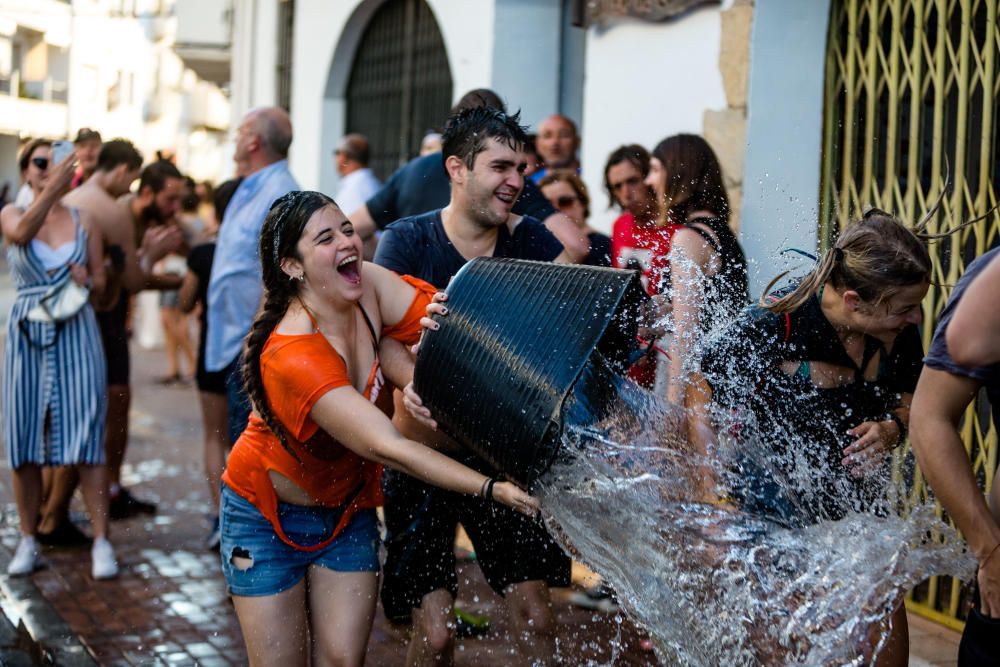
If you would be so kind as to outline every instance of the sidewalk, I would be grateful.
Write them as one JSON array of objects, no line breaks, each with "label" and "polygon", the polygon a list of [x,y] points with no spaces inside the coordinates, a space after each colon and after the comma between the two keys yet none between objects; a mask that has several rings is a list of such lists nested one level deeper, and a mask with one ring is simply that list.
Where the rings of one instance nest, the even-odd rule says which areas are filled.
[{"label": "sidewalk", "polygon": [[[89,550],[47,550],[44,555],[49,566],[28,579],[14,580],[0,575],[0,603],[15,627],[23,622],[42,646],[52,652],[58,640],[77,641],[102,665],[244,665],[247,661],[237,621],[221,578],[218,553],[200,548],[207,533],[208,488],[201,476],[200,410],[193,386],[161,387],[151,380],[164,372],[161,353],[134,350],[132,428],[124,479],[139,497],[160,503],[157,516],[112,522],[112,535],[123,574],[113,582],[94,582],[90,577]],[[608,663],[616,653],[620,664],[652,664],[652,655],[640,650],[637,630],[616,617],[580,609],[556,599],[560,650],[569,664]],[[468,611],[490,615],[494,631],[485,638],[458,642],[456,665],[508,665],[513,641],[507,637],[500,599],[489,590],[475,564],[467,564],[459,571],[463,589],[460,603]],[[368,665],[398,665],[404,662],[405,645],[379,612],[369,645]],[[19,535],[8,468],[0,466],[0,501],[5,519],[0,529],[0,565],[5,567]],[[17,594],[20,605],[7,599],[11,585],[28,589]],[[86,528],[81,501],[75,500],[74,515]]]},{"label": "sidewalk", "polygon": [[[158,515],[112,523],[112,536],[123,572],[118,580],[95,583],[90,577],[89,550],[46,551],[49,567],[26,579],[14,580],[0,575],[0,606],[12,624],[8,628],[0,621],[0,662],[31,665],[30,650],[44,649],[60,664],[141,665],[244,665],[247,661],[237,621],[226,595],[217,553],[205,551],[199,546],[207,533],[208,490],[201,476],[200,410],[193,386],[161,387],[151,380],[164,372],[162,354],[136,350],[133,357],[133,392],[132,433],[124,481],[138,496],[159,502]],[[639,649],[639,632],[620,617],[572,608],[557,591],[555,602],[558,640],[564,664],[655,665],[652,655]],[[491,616],[494,628],[486,638],[460,641],[455,652],[457,665],[509,665],[513,641],[507,636],[500,599],[490,591],[474,563],[461,568],[462,593],[459,602],[466,610]],[[912,666],[954,666],[958,635],[911,615]],[[369,644],[368,665],[402,665],[406,647],[379,612]],[[0,530],[0,565],[5,567],[18,535],[9,470],[0,466],[0,502],[5,518]],[[21,623],[35,641],[35,647],[17,642],[16,629]],[[82,512],[82,504],[76,501],[75,512]]]}]

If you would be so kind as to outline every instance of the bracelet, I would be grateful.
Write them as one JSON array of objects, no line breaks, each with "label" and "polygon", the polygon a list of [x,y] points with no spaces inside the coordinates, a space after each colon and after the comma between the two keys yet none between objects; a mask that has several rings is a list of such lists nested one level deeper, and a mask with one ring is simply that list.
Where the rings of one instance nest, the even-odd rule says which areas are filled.
[{"label": "bracelet", "polygon": [[493,493],[494,485],[499,481],[495,478],[490,478],[487,485],[486,489],[485,498],[492,501],[493,499]]},{"label": "bracelet", "polygon": [[980,568],[983,568],[994,554],[996,554],[999,549],[1000,551],[1000,543],[999,541],[983,560],[980,565]]},{"label": "bracelet", "polygon": [[900,416],[894,412],[888,412],[885,416],[885,421],[894,421],[899,430],[899,435],[896,443],[894,447],[900,445],[905,441],[908,431],[906,425]]},{"label": "bracelet", "polygon": [[481,485],[478,495],[481,499],[486,497],[486,488],[489,483],[490,479],[489,477],[486,477]]}]

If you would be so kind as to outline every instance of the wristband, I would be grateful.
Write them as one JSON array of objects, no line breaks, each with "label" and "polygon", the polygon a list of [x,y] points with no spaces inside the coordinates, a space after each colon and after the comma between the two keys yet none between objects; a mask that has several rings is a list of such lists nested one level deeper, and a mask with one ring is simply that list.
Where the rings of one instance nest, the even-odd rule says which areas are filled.
[{"label": "wristband", "polygon": [[486,499],[490,500],[494,500],[493,493],[494,486],[498,480],[495,478],[490,478],[486,487],[486,491],[485,495]]},{"label": "wristband", "polygon": [[885,416],[885,421],[891,421],[895,422],[899,430],[899,435],[895,446],[900,446],[905,440],[908,432],[905,424],[901,417],[894,412],[888,412]]}]

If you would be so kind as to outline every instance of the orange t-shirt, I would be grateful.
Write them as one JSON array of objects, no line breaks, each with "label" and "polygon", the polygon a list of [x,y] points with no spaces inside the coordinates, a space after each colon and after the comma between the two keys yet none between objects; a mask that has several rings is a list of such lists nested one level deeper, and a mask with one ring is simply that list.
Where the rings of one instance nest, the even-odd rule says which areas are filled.
[{"label": "orange t-shirt", "polygon": [[[286,544],[304,551],[314,551],[326,547],[348,523],[359,509],[376,507],[382,503],[380,480],[381,466],[352,452],[319,428],[309,415],[313,405],[328,391],[352,384],[344,360],[321,333],[286,335],[272,332],[261,353],[261,370],[264,387],[273,413],[287,431],[289,452],[257,414],[253,413],[229,457],[222,479],[230,488],[254,505],[272,524],[276,533]],[[278,498],[268,474],[272,469],[302,488],[321,507],[345,507],[339,522],[329,537],[318,544],[306,546],[296,544],[284,533],[277,515]],[[411,346],[418,341],[421,331],[419,322],[435,290],[430,284],[404,275],[402,279],[418,289],[413,301],[400,323],[382,328],[381,334]],[[374,403],[383,383],[377,355],[364,390],[364,396]]]}]

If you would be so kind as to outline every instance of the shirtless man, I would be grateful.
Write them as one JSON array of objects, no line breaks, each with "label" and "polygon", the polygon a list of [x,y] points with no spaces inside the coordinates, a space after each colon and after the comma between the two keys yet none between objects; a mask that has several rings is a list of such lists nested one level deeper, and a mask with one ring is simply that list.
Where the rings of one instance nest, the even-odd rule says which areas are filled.
[{"label": "shirtless man", "polygon": [[[93,176],[65,197],[64,203],[79,210],[102,235],[108,271],[108,286],[97,309],[108,366],[108,425],[105,444],[110,483],[117,487],[127,439],[127,417],[130,399],[128,380],[128,350],[124,324],[129,294],[148,288],[175,288],[178,278],[170,276],[151,276],[148,270],[156,260],[181,243],[179,231],[172,227],[155,227],[143,235],[141,248],[136,247],[136,224],[128,202],[119,201],[139,175],[143,157],[129,141],[118,139],[103,144]],[[72,468],[58,468],[54,473],[39,527],[39,543],[66,546],[86,542],[87,538],[69,521],[68,510],[76,484],[76,471]],[[117,515],[114,506],[116,496],[112,487],[112,519]]]}]

